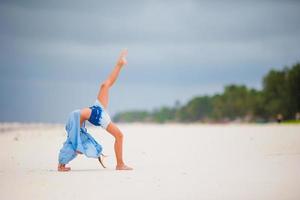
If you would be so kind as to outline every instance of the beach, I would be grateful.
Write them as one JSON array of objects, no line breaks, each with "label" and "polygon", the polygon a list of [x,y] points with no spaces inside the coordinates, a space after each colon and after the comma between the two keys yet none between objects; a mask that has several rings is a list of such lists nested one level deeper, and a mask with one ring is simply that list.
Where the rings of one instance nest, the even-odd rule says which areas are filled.
[{"label": "beach", "polygon": [[133,167],[134,171],[114,171],[115,161],[113,146],[114,138],[99,127],[87,127],[89,131],[104,148],[103,153],[109,156],[103,161],[108,167],[103,169],[97,160],[78,155],[68,166],[73,169],[69,172],[57,172],[57,155],[67,135],[62,124],[35,124],[1,123],[0,128],[0,196],[0,200],[35,199],[51,200],[56,199],[106,199],[129,199],[133,200],[150,199],[174,199],[251,200],[300,200],[300,125],[264,124],[153,124],[120,124],[120,128],[124,134],[124,158],[127,164]]}]

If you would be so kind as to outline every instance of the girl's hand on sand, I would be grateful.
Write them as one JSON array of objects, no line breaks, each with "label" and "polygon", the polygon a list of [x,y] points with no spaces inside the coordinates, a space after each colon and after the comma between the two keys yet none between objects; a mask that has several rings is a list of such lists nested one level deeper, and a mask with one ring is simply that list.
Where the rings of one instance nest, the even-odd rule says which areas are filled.
[{"label": "girl's hand on sand", "polygon": [[123,49],[121,53],[118,61],[117,64],[122,66],[127,64],[126,55],[127,57],[128,51],[129,50],[125,49],[124,50]]}]

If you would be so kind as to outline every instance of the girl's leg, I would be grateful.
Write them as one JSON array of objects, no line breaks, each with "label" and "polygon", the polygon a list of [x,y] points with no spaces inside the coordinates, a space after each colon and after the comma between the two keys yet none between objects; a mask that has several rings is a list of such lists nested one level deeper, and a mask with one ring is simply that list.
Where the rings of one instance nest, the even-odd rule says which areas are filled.
[{"label": "girl's leg", "polygon": [[108,104],[109,96],[109,90],[116,80],[118,76],[120,71],[125,64],[127,64],[126,58],[127,54],[127,50],[123,50],[119,58],[115,67],[109,76],[101,85],[98,95],[98,99],[105,108],[107,108]]},{"label": "girl's leg", "polygon": [[116,168],[118,170],[132,170],[132,168],[125,165],[124,161],[123,160],[123,150],[122,152],[123,146],[123,135],[121,131],[119,129],[114,123],[110,123],[107,128],[106,130],[115,137],[115,142],[114,147],[116,158],[117,163]]},{"label": "girl's leg", "polygon": [[[98,99],[102,105],[106,108],[107,108],[109,99],[109,90],[110,88],[114,83],[118,77],[120,71],[125,64],[127,64],[126,58],[127,54],[127,50],[123,50],[119,58],[115,67],[107,79],[104,83],[102,83],[100,90],[98,94]],[[114,147],[117,163],[116,169],[119,170],[131,170],[133,169],[127,166],[126,166],[123,160],[123,151],[122,153],[123,145],[123,134],[115,124],[111,122],[107,127],[106,130],[115,137],[115,142]]]}]

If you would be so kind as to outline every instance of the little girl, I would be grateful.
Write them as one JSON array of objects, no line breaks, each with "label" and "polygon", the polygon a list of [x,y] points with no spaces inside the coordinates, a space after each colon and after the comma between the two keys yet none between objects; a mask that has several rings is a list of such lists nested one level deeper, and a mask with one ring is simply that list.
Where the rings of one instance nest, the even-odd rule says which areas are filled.
[{"label": "little girl", "polygon": [[114,147],[117,164],[116,165],[116,170],[132,170],[132,168],[126,165],[123,160],[122,146],[123,142],[123,134],[119,129],[111,120],[106,110],[108,105],[109,95],[109,90],[116,80],[122,67],[127,64],[126,55],[127,57],[127,50],[123,50],[117,62],[115,67],[107,79],[102,83],[98,94],[97,99],[94,104],[90,107],[84,108],[80,110],[76,110],[70,113],[67,123],[65,128],[68,134],[67,139],[59,153],[59,158],[58,171],[68,171],[72,168],[64,166],[77,156],[77,154],[83,154],[87,156],[87,157],[98,158],[103,167],[101,158],[102,152],[102,148],[87,131],[85,127],[85,123],[87,119],[91,124],[96,126],[100,126],[108,132],[114,136],[115,140]]}]

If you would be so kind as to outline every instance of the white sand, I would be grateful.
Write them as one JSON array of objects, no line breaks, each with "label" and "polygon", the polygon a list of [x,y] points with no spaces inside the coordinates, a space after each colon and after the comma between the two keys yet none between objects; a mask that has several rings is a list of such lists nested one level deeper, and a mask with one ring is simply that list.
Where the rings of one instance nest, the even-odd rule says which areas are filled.
[{"label": "white sand", "polygon": [[114,171],[114,165],[113,138],[99,128],[88,128],[89,132],[104,146],[104,153],[111,155],[105,161],[109,168],[102,169],[97,160],[79,156],[69,164],[73,171],[66,173],[56,172],[57,154],[65,138],[64,125],[42,125],[0,124],[0,196],[0,200],[21,199],[73,199],[96,199],[100,200],[121,199],[143,200],[164,199],[193,199],[264,200],[300,200],[300,126],[292,125],[153,125],[134,124],[134,125],[120,125],[125,135],[124,157],[128,164],[136,169],[133,171]]}]

